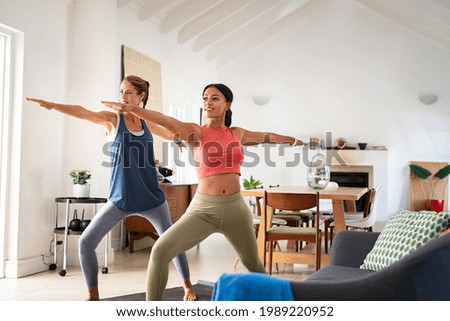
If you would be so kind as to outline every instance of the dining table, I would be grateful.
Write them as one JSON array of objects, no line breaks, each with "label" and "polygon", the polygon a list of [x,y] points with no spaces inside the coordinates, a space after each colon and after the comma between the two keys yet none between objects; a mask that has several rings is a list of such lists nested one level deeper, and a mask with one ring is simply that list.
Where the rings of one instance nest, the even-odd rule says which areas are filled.
[{"label": "dining table", "polygon": [[[261,196],[261,190],[264,190],[267,194],[274,193],[311,194],[315,194],[319,191],[319,199],[328,199],[332,201],[333,215],[335,226],[335,231],[337,233],[346,229],[345,218],[345,212],[355,212],[356,210],[355,202],[361,198],[368,191],[368,187],[341,187],[320,189],[314,189],[308,186],[284,186],[241,191],[242,196],[246,196],[255,197],[258,203]],[[263,259],[265,246],[264,245],[263,229],[259,229],[257,241],[258,245],[258,252],[261,259]],[[261,208],[261,215],[265,214],[265,209],[263,205]],[[327,256],[329,255],[325,254],[323,255]]]}]

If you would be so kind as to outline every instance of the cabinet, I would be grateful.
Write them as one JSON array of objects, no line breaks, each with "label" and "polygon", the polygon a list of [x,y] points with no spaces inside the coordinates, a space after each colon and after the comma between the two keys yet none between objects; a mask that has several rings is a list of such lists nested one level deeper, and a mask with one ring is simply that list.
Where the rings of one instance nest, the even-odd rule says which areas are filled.
[{"label": "cabinet", "polygon": [[[165,193],[172,221],[174,223],[184,214],[197,189],[197,184],[168,184],[164,183],[160,186]],[[138,240],[146,236],[148,236],[156,240],[158,237],[156,230],[150,222],[141,216],[137,215],[130,215],[125,220],[125,229],[129,239],[129,249],[132,254],[134,251],[134,241]]]}]

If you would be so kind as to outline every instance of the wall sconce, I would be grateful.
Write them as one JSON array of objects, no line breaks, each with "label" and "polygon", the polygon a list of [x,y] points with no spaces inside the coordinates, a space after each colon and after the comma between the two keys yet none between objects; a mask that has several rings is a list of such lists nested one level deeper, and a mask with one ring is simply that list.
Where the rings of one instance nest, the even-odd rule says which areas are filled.
[{"label": "wall sconce", "polygon": [[433,94],[427,94],[425,95],[421,95],[420,94],[419,99],[423,104],[430,105],[435,104],[439,97],[437,95]]},{"label": "wall sconce", "polygon": [[261,106],[265,105],[270,101],[271,97],[269,96],[254,96],[253,98],[253,102],[257,105]]}]

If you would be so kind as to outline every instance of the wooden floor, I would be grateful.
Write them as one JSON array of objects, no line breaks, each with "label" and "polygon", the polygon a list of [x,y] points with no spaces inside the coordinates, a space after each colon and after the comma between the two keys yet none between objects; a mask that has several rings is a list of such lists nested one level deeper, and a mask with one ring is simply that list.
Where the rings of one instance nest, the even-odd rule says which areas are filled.
[{"label": "wooden floor", "polygon": [[[86,289],[83,276],[80,267],[74,266],[67,266],[67,276],[62,277],[58,275],[57,271],[47,271],[19,279],[0,279],[0,300],[29,301],[77,301],[86,299]],[[126,250],[115,252],[115,262],[108,266],[108,274],[99,273],[99,284],[101,297],[109,297],[146,291],[145,290],[146,268],[149,255],[149,249],[145,249],[131,253]],[[200,244],[187,252],[191,275],[192,284],[200,280],[214,282],[219,278],[222,273],[247,272],[239,261],[235,272],[232,267],[237,256],[234,250],[223,235],[214,234]],[[279,272],[274,268],[274,276],[301,281],[310,276],[314,271],[313,267],[306,265],[279,264]],[[181,285],[181,280],[174,266],[171,263],[168,283],[167,287],[173,287]],[[327,256],[323,256],[323,266],[327,261]]]}]

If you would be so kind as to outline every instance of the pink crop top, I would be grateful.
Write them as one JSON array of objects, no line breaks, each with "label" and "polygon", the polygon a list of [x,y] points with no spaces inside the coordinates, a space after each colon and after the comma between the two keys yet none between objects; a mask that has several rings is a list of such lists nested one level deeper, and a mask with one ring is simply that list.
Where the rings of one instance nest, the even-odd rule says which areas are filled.
[{"label": "pink crop top", "polygon": [[205,177],[219,174],[236,173],[240,175],[240,167],[244,159],[244,155],[240,140],[233,131],[228,128],[208,128],[202,125],[203,137],[200,146],[196,151],[194,158],[198,164],[197,168],[198,178],[200,179]]}]

